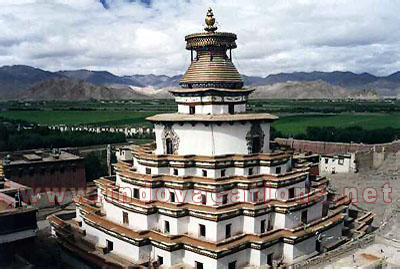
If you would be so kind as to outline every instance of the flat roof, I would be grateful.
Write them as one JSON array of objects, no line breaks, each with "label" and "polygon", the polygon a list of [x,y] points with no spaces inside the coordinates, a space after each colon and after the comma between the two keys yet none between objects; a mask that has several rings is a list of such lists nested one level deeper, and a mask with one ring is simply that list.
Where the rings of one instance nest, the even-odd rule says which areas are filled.
[{"label": "flat roof", "polygon": [[248,94],[254,91],[256,89],[251,89],[243,88],[239,89],[219,88],[178,88],[170,90],[169,91],[169,92],[174,93],[189,93],[202,92],[215,91],[223,93],[223,92],[234,93],[239,93]]},{"label": "flat roof", "polygon": [[173,113],[168,114],[159,114],[146,118],[147,120],[155,122],[221,122],[228,121],[226,122],[238,121],[242,121],[263,120],[272,121],[277,119],[280,117],[267,113],[254,113],[232,114],[218,114],[214,115],[204,114],[189,114]]}]

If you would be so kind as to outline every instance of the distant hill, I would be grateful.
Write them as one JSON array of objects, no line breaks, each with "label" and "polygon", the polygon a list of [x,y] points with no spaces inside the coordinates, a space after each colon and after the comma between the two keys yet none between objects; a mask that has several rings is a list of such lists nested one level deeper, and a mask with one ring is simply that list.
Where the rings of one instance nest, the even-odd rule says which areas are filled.
[{"label": "distant hill", "polygon": [[143,99],[148,98],[147,96],[135,91],[129,89],[129,87],[123,88],[109,86],[97,85],[83,81],[63,77],[61,78],[56,78],[42,81],[34,84],[32,88],[24,93],[21,97],[21,99],[30,100],[53,100],[78,101],[96,99],[108,100],[123,99]]},{"label": "distant hill", "polygon": [[48,79],[58,77],[57,74],[28,66],[20,65],[15,65],[13,66],[4,66],[0,68],[0,95],[4,98],[11,96],[17,95],[22,92],[31,88],[34,83]]},{"label": "distant hill", "polygon": [[[151,96],[158,96],[163,97],[170,96],[164,88],[178,87],[181,75],[174,76],[158,75],[151,74],[145,75],[118,76],[106,71],[75,70],[51,72],[28,66],[16,65],[14,66],[5,66],[0,68],[0,99],[17,99],[28,96],[34,98],[31,94],[35,92],[41,96],[38,91],[47,91],[46,87],[51,87],[50,91],[58,92],[54,96],[61,94],[62,86],[67,86],[67,80],[62,80],[62,78],[85,82],[90,84],[74,84],[73,90],[77,92],[76,87],[82,86],[81,92],[85,94],[88,88],[97,89],[93,86],[101,86],[94,96],[98,93],[99,97],[104,95],[106,100],[112,96],[129,96],[134,93],[144,95],[137,98],[147,98]],[[343,95],[342,89],[346,89],[350,93],[365,91],[374,91],[379,96],[400,96],[400,71],[385,77],[379,77],[367,73],[357,74],[350,72],[316,72],[301,72],[273,74],[263,77],[242,75],[246,87],[255,87],[258,91],[262,89],[260,96],[273,96],[285,98],[289,96],[302,96],[307,91],[309,98],[335,98]],[[106,94],[105,88],[114,90],[119,89],[119,93]],[[155,90],[152,94],[144,93],[150,89]],[[308,87],[301,92],[300,86]],[[340,91],[336,93],[330,93],[329,90]],[[273,92],[279,88],[281,92]],[[81,98],[86,98],[90,95],[85,95]],[[70,93],[65,93],[64,98]],[[293,82],[302,82],[297,84]],[[72,81],[69,86],[73,85]]]},{"label": "distant hill", "polygon": [[106,84],[117,84],[137,86],[146,86],[135,80],[133,80],[128,77],[120,77],[106,71],[100,71],[78,70],[74,71],[60,71],[56,73],[59,75],[83,81],[88,82],[99,85]]},{"label": "distant hill", "polygon": [[296,81],[290,82],[276,83],[271,85],[261,86],[256,86],[255,91],[250,97],[254,99],[268,98],[291,99],[329,99],[344,98],[349,96],[350,92],[346,89],[342,87],[329,84],[323,81],[320,80],[316,81]]}]

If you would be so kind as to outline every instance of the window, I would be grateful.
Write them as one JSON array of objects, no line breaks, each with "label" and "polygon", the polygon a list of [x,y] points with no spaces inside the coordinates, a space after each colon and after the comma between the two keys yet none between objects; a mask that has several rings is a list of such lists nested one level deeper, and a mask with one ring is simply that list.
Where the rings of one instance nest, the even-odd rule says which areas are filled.
[{"label": "window", "polygon": [[223,169],[221,171],[221,177],[225,177],[226,175],[226,171],[227,170]]},{"label": "window", "polygon": [[204,268],[203,263],[195,261],[195,268],[198,269],[203,269]]},{"label": "window", "polygon": [[163,263],[163,257],[161,256],[157,256],[157,261],[158,265],[162,265]]},{"label": "window", "polygon": [[169,221],[164,221],[164,233],[169,233],[170,232],[170,228]]},{"label": "window", "polygon": [[250,153],[259,153],[261,150],[261,138],[257,136],[258,137],[253,137],[252,140],[252,152]]},{"label": "window", "polygon": [[260,231],[260,233],[264,233],[266,230],[266,220],[261,220]]},{"label": "window", "polygon": [[289,189],[289,199],[294,198],[294,189],[295,191],[294,187],[290,188]]},{"label": "window", "polygon": [[228,106],[228,110],[229,114],[234,114],[234,104],[229,104]]},{"label": "window", "polygon": [[190,106],[189,109],[189,114],[195,114],[195,106]]},{"label": "window", "polygon": [[250,176],[253,175],[253,168],[249,168],[248,172],[248,176],[249,174]]},{"label": "window", "polygon": [[128,214],[127,212],[122,212],[123,214],[123,224],[125,224],[129,225],[129,221]]},{"label": "window", "polygon": [[269,231],[273,229],[274,218],[273,215],[270,215],[268,220],[268,224],[267,231]]},{"label": "window", "polygon": [[273,261],[272,256],[273,258],[273,253],[269,254],[267,256],[267,265],[272,266]]},{"label": "window", "polygon": [[202,175],[203,177],[207,177],[207,170],[202,170]]},{"label": "window", "polygon": [[302,212],[301,215],[301,222],[304,224],[308,223],[307,222],[307,210],[306,210]]},{"label": "window", "polygon": [[224,205],[228,203],[228,194],[224,194],[222,197],[222,204],[224,204]]},{"label": "window", "polygon": [[234,262],[230,262],[228,265],[228,269],[236,269],[236,261],[232,261]]},{"label": "window", "polygon": [[199,233],[201,237],[205,237],[206,235],[206,229],[205,225],[201,224],[199,224]]},{"label": "window", "polygon": [[178,175],[178,169],[173,169],[173,173],[174,175]]},{"label": "window", "polygon": [[139,189],[135,188],[133,190],[133,194],[134,198],[139,199]]},{"label": "window", "polygon": [[328,158],[325,158],[325,164],[328,164],[328,160],[329,162]]},{"label": "window", "polygon": [[257,202],[258,200],[258,191],[254,191],[253,193],[252,191],[252,202]]},{"label": "window", "polygon": [[106,240],[107,245],[106,248],[106,252],[108,253],[112,251],[113,249],[113,242],[108,240]]},{"label": "window", "polygon": [[171,191],[170,194],[170,202],[175,202],[175,193]]},{"label": "window", "polygon": [[166,140],[165,138],[165,146],[167,150],[167,152],[165,153],[170,154],[174,154],[174,148],[173,150],[172,140],[171,138],[167,138]]},{"label": "window", "polygon": [[281,172],[281,167],[276,167],[275,172],[275,174],[280,174]]},{"label": "window", "polygon": [[145,169],[146,174],[151,174],[151,168],[146,168],[146,171]]},{"label": "window", "polygon": [[201,203],[204,205],[206,205],[207,201],[206,196],[207,195],[203,194],[201,196]]},{"label": "window", "polygon": [[231,236],[231,227],[232,225],[231,224],[227,224],[226,227],[225,234],[225,238],[230,238]]}]

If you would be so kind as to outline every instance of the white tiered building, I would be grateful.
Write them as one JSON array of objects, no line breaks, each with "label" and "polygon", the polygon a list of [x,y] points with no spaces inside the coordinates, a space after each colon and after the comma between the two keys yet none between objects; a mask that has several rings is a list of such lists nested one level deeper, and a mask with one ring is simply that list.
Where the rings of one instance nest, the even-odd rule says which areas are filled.
[{"label": "white tiered building", "polygon": [[[117,154],[119,161],[115,166],[116,178],[103,178],[96,180],[98,191],[97,203],[86,200],[77,201],[77,216],[72,225],[54,216],[50,219],[55,232],[63,244],[98,265],[128,266],[133,265],[155,265],[164,268],[233,268],[289,265],[316,255],[341,239],[348,203],[341,199],[329,204],[325,202],[327,194],[318,187],[326,185],[326,180],[310,180],[308,166],[292,167],[292,152],[272,150],[270,146],[270,123],[278,118],[270,114],[246,113],[246,103],[252,90],[242,88],[243,82],[231,60],[230,50],[236,48],[236,34],[216,32],[212,10],[207,13],[205,32],[186,36],[187,49],[191,51],[191,64],[181,81],[182,88],[172,91],[178,106],[178,113],[154,115],[148,119],[154,123],[156,140],[153,144],[120,149]],[[322,240],[325,236],[336,240]]]}]

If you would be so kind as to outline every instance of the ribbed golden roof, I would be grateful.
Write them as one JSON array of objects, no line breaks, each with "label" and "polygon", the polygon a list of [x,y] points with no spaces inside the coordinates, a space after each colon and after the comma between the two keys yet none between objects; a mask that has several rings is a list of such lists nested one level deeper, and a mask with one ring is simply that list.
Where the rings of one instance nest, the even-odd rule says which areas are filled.
[{"label": "ribbed golden roof", "polygon": [[205,32],[201,33],[190,34],[185,37],[187,44],[186,48],[192,52],[191,64],[181,80],[180,85],[184,88],[204,88],[211,87],[218,88],[239,89],[243,87],[243,81],[239,73],[232,62],[231,53],[227,56],[227,51],[236,48],[235,40],[237,39],[236,35],[232,33],[216,32],[215,19],[210,8],[207,13]]}]

